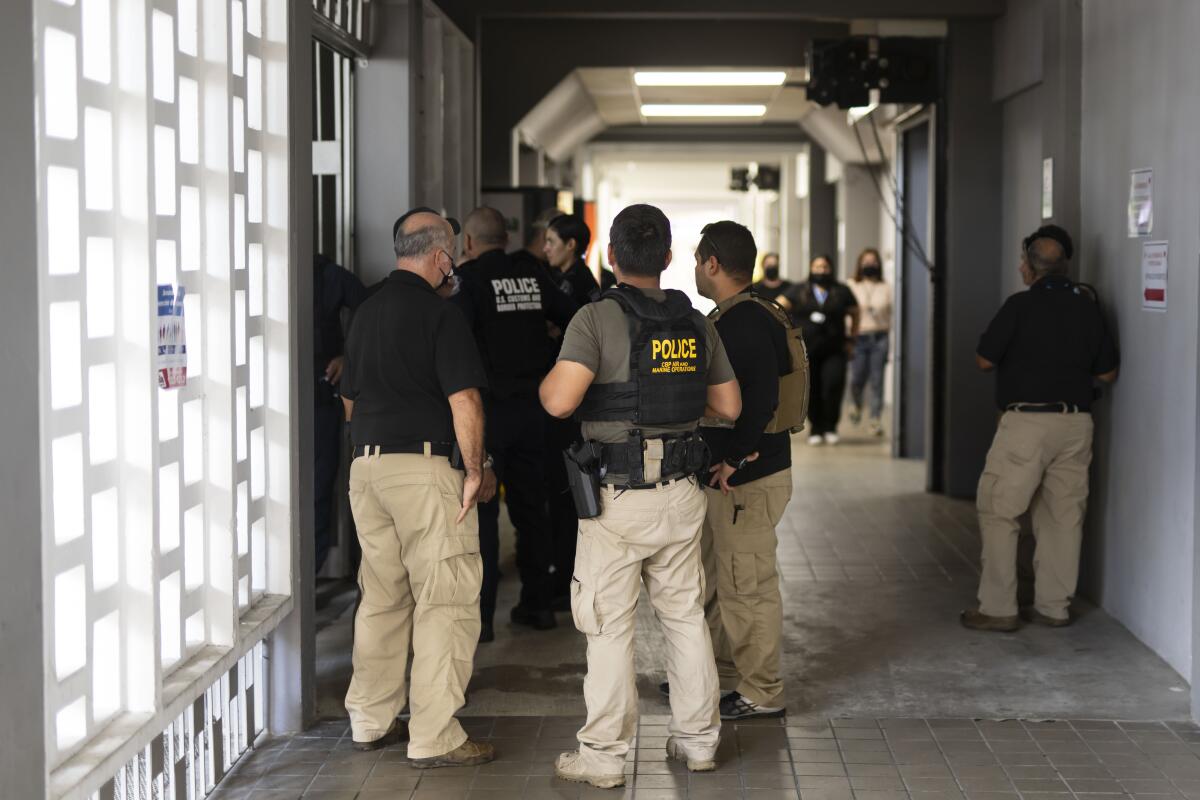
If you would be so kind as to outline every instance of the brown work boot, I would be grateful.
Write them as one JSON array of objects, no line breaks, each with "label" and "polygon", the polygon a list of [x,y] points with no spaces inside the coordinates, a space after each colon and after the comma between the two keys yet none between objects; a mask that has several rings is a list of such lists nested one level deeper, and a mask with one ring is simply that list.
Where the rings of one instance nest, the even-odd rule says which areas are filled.
[{"label": "brown work boot", "polygon": [[370,741],[353,740],[353,749],[360,751],[372,751],[402,742],[406,727],[400,720],[394,720],[388,731],[378,738]]},{"label": "brown work boot", "polygon": [[473,766],[491,762],[495,756],[494,746],[489,743],[476,742],[469,739],[461,745],[448,753],[433,757],[412,759],[411,764],[415,768],[425,769],[442,767]]},{"label": "brown work boot", "polygon": [[1072,621],[1069,615],[1065,618],[1052,617],[1041,613],[1033,607],[1025,607],[1020,610],[1019,614],[1021,619],[1027,622],[1035,623],[1050,627],[1064,627],[1070,625]]},{"label": "brown work boot", "polygon": [[590,773],[585,765],[579,752],[574,751],[560,754],[556,760],[555,767],[555,773],[558,778],[569,781],[589,784],[597,788],[605,789],[625,786],[625,775],[621,773],[608,774]]},{"label": "brown work boot", "polygon": [[995,632],[1016,632],[1020,627],[1020,620],[1018,616],[1002,617],[997,617],[986,615],[974,609],[967,609],[962,612],[960,616],[961,623],[964,627],[975,630]]}]

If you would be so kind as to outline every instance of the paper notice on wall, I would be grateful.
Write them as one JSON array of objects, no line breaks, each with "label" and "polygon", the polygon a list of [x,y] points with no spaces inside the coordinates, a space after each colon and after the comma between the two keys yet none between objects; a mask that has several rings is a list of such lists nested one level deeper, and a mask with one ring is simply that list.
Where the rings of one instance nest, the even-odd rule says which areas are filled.
[{"label": "paper notice on wall", "polygon": [[1128,210],[1128,237],[1133,238],[1150,235],[1153,229],[1153,170],[1146,169],[1131,171],[1131,175]]},{"label": "paper notice on wall", "polygon": [[1053,218],[1053,158],[1048,157],[1043,159],[1042,186],[1042,220]]},{"label": "paper notice on wall", "polygon": [[1142,250],[1142,287],[1143,297],[1142,306],[1144,310],[1167,311],[1168,246],[1166,240],[1157,242],[1144,242]]},{"label": "paper notice on wall", "polygon": [[187,355],[185,338],[184,307],[185,287],[160,284],[157,288],[157,347],[156,366],[160,388],[167,389],[179,388],[187,384]]}]

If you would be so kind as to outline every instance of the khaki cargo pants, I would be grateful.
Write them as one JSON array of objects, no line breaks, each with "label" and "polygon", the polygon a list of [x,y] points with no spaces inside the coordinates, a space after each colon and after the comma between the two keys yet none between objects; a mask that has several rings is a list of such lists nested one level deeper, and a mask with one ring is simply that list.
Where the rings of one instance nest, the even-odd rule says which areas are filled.
[{"label": "khaki cargo pants", "polygon": [[1017,554],[1019,531],[1018,517],[1030,510],[1036,545],[1034,560],[1036,611],[1059,620],[1068,617],[1068,607],[1076,587],[1092,450],[1093,422],[1090,414],[1027,413],[1007,412],[1002,416],[978,486],[977,503],[982,541],[982,570],[978,597],[980,611],[988,616],[1009,617],[1017,615]]},{"label": "khaki cargo pants", "polygon": [[[445,457],[402,454],[356,457],[350,467],[349,496],[363,556],[358,581],[363,594],[355,620],[352,681],[346,699],[355,741],[371,741],[385,734],[403,707],[407,693],[411,714],[408,751],[409,758],[433,757],[454,750],[468,738],[454,714],[462,707],[480,631],[479,601],[482,573],[476,512],[473,508],[461,524],[454,523],[461,506],[463,473],[452,468]],[[413,654],[410,687],[406,693],[406,667],[411,642]]]},{"label": "khaki cargo pants", "polygon": [[669,733],[680,741],[690,758],[712,759],[719,742],[718,687],[712,649],[702,607],[703,578],[700,554],[700,536],[705,513],[705,495],[692,479],[680,479],[649,489],[618,491],[606,486],[602,492],[600,517],[581,521],[571,594],[572,612],[577,628],[587,636],[587,674],[583,685],[588,719],[578,734],[581,755],[590,773],[620,774],[637,728],[638,700],[634,662],[635,612],[643,582],[666,638],[671,710]]},{"label": "khaki cargo pants", "polygon": [[702,541],[702,551],[706,580],[705,611],[714,647],[721,690],[734,690],[756,704],[771,707],[783,706],[783,688],[781,672],[782,604],[776,555],[777,539],[776,528],[792,495],[791,468],[732,488],[730,494],[706,487],[708,506]]}]

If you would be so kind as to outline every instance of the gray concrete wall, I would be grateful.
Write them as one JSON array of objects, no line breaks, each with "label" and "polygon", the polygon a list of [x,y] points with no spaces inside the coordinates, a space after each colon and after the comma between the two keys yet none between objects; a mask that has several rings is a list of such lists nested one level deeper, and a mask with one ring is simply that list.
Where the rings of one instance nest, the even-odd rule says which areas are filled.
[{"label": "gray concrete wall", "polygon": [[32,2],[10,4],[0,31],[0,101],[7,112],[0,116],[0,175],[6,189],[0,196],[0,327],[0,406],[5,410],[0,421],[0,483],[0,538],[5,544],[0,563],[0,676],[0,794],[15,798],[43,798],[47,786],[44,748],[42,558],[41,484],[38,465],[39,427],[37,200],[34,106],[34,47]]},{"label": "gray concrete wall", "polygon": [[[828,182],[826,152],[814,142],[810,144],[809,159],[808,223],[809,231],[809,260],[823,254],[837,261],[838,256],[837,219],[837,184]],[[800,266],[799,278],[792,279],[807,280],[809,263],[805,263]],[[841,264],[835,264],[835,269],[841,270]]]},{"label": "gray concrete wall", "polygon": [[[316,704],[315,591],[315,508],[310,499],[314,490],[315,441],[313,435],[313,326],[295,323],[291,328],[290,356],[294,369],[290,405],[293,496],[296,534],[292,540],[292,594],[295,599],[293,610],[280,624],[269,639],[269,679],[268,728],[274,734],[304,731],[314,720]],[[290,307],[301,311],[313,308],[312,237],[308,225],[312,217],[312,79],[311,14],[288,14],[288,49],[289,215]]]},{"label": "gray concrete wall", "polygon": [[[852,278],[858,256],[864,248],[870,247],[882,250],[880,239],[880,196],[871,174],[873,167],[850,164],[844,164],[842,178],[837,185],[837,202],[838,224],[844,231],[842,246],[839,256],[844,276]],[[877,176],[879,181],[885,186],[884,191],[890,191],[885,177]]]},{"label": "gray concrete wall", "polygon": [[[1000,271],[999,282],[1001,296],[1005,297],[1024,289],[1019,270],[1021,240],[1042,223],[1041,206],[1043,144],[1042,126],[1030,122],[1038,119],[1041,111],[1042,93],[1039,85],[1010,97],[1002,104],[1003,134],[1002,157],[1003,181],[1001,187]],[[1064,187],[1060,194],[1077,193]]]},{"label": "gray concrete wall", "polygon": [[[1116,0],[1090,0],[1083,8],[1082,177],[1080,189],[1084,254],[1080,275],[1097,286],[1120,343],[1123,375],[1097,412],[1097,440],[1084,589],[1185,676],[1192,677],[1197,407],[1197,262],[1200,251],[1200,157],[1192,134],[1200,125],[1200,50],[1193,39],[1200,26],[1200,4],[1184,0],[1132,4]],[[1169,305],[1166,314],[1142,311],[1140,270],[1141,240],[1127,238],[1126,221],[1130,169],[1154,168],[1154,240],[1170,240]]]},{"label": "gray concrete wall", "polygon": [[931,443],[936,452],[931,485],[957,497],[972,497],[996,426],[991,380],[977,371],[973,358],[980,334],[999,302],[1001,196],[995,189],[1001,184],[1001,110],[991,99],[993,30],[989,22],[951,22],[947,50],[947,74],[943,164],[944,250],[930,254],[937,266],[943,330],[940,355],[944,369],[940,396],[934,399],[933,418],[941,417],[942,425]]},{"label": "gray concrete wall", "polygon": [[415,78],[412,69],[414,37],[410,36],[413,24],[411,3],[406,0],[387,0],[375,3],[373,37],[375,44],[368,66],[356,70],[356,136],[355,215],[356,234],[355,251],[360,275],[368,284],[382,279],[395,265],[391,232],[394,219],[414,205],[414,151],[412,110],[416,103],[413,90]]}]

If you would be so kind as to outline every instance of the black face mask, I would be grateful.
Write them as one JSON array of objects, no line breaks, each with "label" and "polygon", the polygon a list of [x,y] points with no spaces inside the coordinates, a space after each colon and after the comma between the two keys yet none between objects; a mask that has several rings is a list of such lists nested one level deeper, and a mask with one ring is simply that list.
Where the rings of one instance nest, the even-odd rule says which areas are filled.
[{"label": "black face mask", "polygon": [[771,267],[764,267],[764,277],[766,280],[773,281],[778,280],[780,275],[780,270],[778,266],[773,266]]},{"label": "black face mask", "polygon": [[809,275],[811,283],[826,288],[833,284],[834,280],[834,276],[830,273],[824,273],[818,274],[814,273]]},{"label": "black face mask", "polygon": [[[434,289],[438,292],[445,290],[452,296],[458,293],[461,287],[461,277],[456,266],[451,258],[451,268],[449,272],[442,272],[442,280]],[[438,271],[441,272],[440,266]]]},{"label": "black face mask", "polygon": [[864,278],[872,280],[878,280],[882,278],[882,272],[881,267],[874,265],[869,266],[864,266],[862,269],[862,274]]}]

